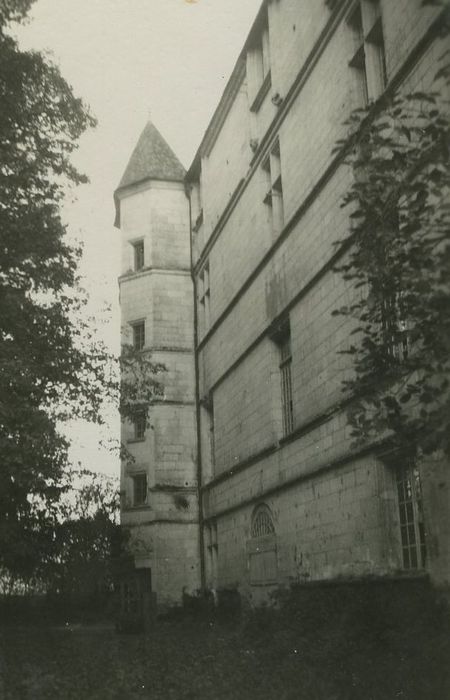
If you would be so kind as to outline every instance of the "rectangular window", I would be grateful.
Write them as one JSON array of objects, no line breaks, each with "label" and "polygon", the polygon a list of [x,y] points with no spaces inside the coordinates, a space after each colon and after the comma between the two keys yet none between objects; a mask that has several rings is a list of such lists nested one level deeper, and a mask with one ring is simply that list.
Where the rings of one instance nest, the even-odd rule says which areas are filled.
[{"label": "rectangular window", "polygon": [[390,356],[400,361],[405,360],[408,356],[409,344],[407,326],[405,319],[405,315],[402,309],[402,293],[397,293],[391,295],[382,302],[381,318],[384,337],[385,342]]},{"label": "rectangular window", "polygon": [[201,439],[202,461],[202,467],[206,478],[210,477],[214,474],[215,458],[215,438],[214,407],[212,393],[205,397],[200,402],[200,417]]},{"label": "rectangular window", "polygon": [[368,103],[369,97],[367,77],[366,66],[363,23],[361,6],[359,3],[348,19],[348,24],[352,32],[354,45],[354,53],[349,63],[350,67],[354,68],[357,73],[360,92],[360,102],[365,107]]},{"label": "rectangular window", "polygon": [[191,205],[191,217],[192,229],[193,233],[197,233],[199,230],[203,222],[203,214],[200,177],[195,183],[192,183],[190,199]]},{"label": "rectangular window", "polygon": [[271,71],[270,48],[268,19],[267,13],[256,32],[248,51],[247,58],[247,72],[249,88],[249,93],[251,100],[250,110],[254,112],[258,111],[271,87]]},{"label": "rectangular window", "polygon": [[199,275],[199,287],[198,291],[199,297],[199,307],[201,326],[202,331],[205,332],[208,330],[210,323],[210,286],[209,263],[207,261]]},{"label": "rectangular window", "polygon": [[270,71],[270,52],[269,35],[268,24],[266,23],[262,30],[260,42],[258,48],[258,58],[260,66],[260,70],[261,82],[262,83]]},{"label": "rectangular window", "polygon": [[133,336],[133,345],[134,349],[139,351],[143,349],[145,345],[145,321],[141,321],[132,324]]},{"label": "rectangular window", "polygon": [[415,569],[424,567],[426,558],[425,531],[423,515],[422,496],[419,471],[417,466],[413,464],[406,464],[399,468],[397,474],[397,484],[401,540],[403,563],[404,569]]},{"label": "rectangular window", "polygon": [[267,18],[260,31],[260,34],[257,41],[256,41],[253,49],[255,58],[256,78],[259,87],[261,86],[268,75],[270,71],[270,55],[269,34]]},{"label": "rectangular window", "polygon": [[292,389],[291,368],[292,358],[290,333],[280,345],[280,369],[281,379],[282,401],[283,429],[284,436],[290,434],[293,429],[293,410]]},{"label": "rectangular window", "polygon": [[361,95],[361,102],[365,107],[370,100],[375,100],[382,94],[387,83],[387,75],[385,51],[380,4],[379,0],[361,0],[348,18],[347,23],[352,33],[354,45],[352,57],[348,64],[358,72]]},{"label": "rectangular window", "polygon": [[135,417],[133,422],[134,430],[134,439],[138,440],[140,439],[144,439],[147,425],[147,421],[145,413],[140,413]]},{"label": "rectangular window", "polygon": [[137,506],[141,505],[145,505],[147,501],[147,474],[140,474],[133,476],[133,505]]},{"label": "rectangular window", "polygon": [[264,198],[264,203],[271,209],[271,215],[272,229],[274,234],[280,233],[284,225],[284,214],[283,191],[281,171],[281,163],[279,142],[277,141],[271,150],[267,158],[263,162],[262,167],[266,175],[265,180],[268,189]]},{"label": "rectangular window", "polygon": [[292,364],[291,339],[290,325],[287,321],[278,331],[274,338],[279,350],[279,363],[281,387],[281,397],[282,419],[283,435],[287,436],[293,431],[294,425],[292,382],[291,368]]},{"label": "rectangular window", "polygon": [[133,243],[134,253],[134,270],[137,271],[141,270],[144,266],[144,240]]}]

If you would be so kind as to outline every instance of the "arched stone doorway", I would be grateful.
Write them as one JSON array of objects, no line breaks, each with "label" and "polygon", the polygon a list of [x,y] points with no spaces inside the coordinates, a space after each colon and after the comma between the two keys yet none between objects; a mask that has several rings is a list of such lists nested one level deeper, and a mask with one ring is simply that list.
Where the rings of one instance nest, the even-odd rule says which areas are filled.
[{"label": "arched stone doorway", "polygon": [[249,581],[251,586],[269,586],[277,583],[277,552],[275,527],[273,517],[270,509],[264,502],[257,505],[252,514],[250,533],[251,536],[247,543],[248,562],[249,572]]}]

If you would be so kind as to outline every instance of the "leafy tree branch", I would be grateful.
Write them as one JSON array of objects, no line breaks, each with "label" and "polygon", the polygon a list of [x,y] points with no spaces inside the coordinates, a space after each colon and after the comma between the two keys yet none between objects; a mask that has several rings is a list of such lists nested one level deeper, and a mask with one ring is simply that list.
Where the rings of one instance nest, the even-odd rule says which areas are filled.
[{"label": "leafy tree branch", "polygon": [[407,94],[397,94],[373,107],[353,112],[348,122],[350,129],[348,142],[338,144],[347,148],[347,161],[354,173],[353,183],[343,202],[343,207],[350,207],[351,230],[346,240],[339,243],[347,247],[347,257],[337,270],[353,287],[353,303],[338,309],[333,313],[354,319],[353,341],[345,352],[352,357],[354,375],[344,383],[344,391],[354,398],[347,413],[357,445],[389,437],[394,446],[430,453],[440,449],[450,456],[450,116],[449,107],[450,69],[444,62],[431,89]]}]

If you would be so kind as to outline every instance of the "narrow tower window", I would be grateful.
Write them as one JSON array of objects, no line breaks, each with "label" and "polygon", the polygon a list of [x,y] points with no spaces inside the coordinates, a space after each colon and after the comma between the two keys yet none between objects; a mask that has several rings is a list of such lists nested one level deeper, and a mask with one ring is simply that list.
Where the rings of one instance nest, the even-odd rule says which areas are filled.
[{"label": "narrow tower window", "polygon": [[133,346],[135,350],[139,351],[143,349],[145,345],[145,321],[140,321],[132,324],[133,336]]},{"label": "narrow tower window", "polygon": [[147,425],[146,414],[142,412],[138,414],[135,418],[133,423],[134,427],[134,439],[139,440],[144,439]]},{"label": "narrow tower window", "polygon": [[138,474],[133,477],[133,505],[138,506],[146,504],[147,500],[147,474]]},{"label": "narrow tower window", "polygon": [[137,271],[141,270],[144,266],[144,241],[140,240],[133,244],[134,252],[134,270]]}]

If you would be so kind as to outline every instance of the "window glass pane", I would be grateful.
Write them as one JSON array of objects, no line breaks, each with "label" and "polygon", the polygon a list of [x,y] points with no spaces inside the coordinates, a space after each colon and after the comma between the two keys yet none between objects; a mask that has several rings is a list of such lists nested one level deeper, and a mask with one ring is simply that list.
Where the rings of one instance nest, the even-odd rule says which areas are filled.
[{"label": "window glass pane", "polygon": [[404,568],[407,569],[411,568],[411,564],[409,555],[409,551],[406,547],[403,551],[403,558]]},{"label": "window glass pane", "polygon": [[136,350],[140,350],[144,348],[145,342],[145,325],[143,321],[139,323],[133,324],[133,345]]},{"label": "window glass pane", "polygon": [[142,269],[144,266],[144,241],[140,241],[134,244],[134,267],[136,271]]},{"label": "window glass pane", "polygon": [[424,565],[426,554],[425,531],[423,520],[419,469],[412,464],[407,467],[400,467],[397,474],[397,480],[399,507],[400,533],[403,550],[403,559],[405,568],[417,568]]},{"label": "window glass pane", "polygon": [[414,515],[413,506],[412,502],[410,502],[406,504],[406,513],[407,521],[409,522],[413,522],[414,519]]},{"label": "window glass pane", "polygon": [[145,436],[146,426],[146,420],[145,413],[136,417],[134,422],[134,426],[135,438],[140,439]]},{"label": "window glass pane", "polygon": [[401,533],[402,545],[406,547],[408,544],[407,530],[405,526],[401,527]]},{"label": "window glass pane", "polygon": [[406,515],[406,509],[404,505],[401,505],[399,509],[400,517],[400,521],[401,525],[402,525],[406,524],[407,520]]},{"label": "window glass pane", "polygon": [[140,475],[136,475],[133,479],[134,499],[134,505],[141,505],[146,503],[147,493],[147,476],[144,474]]},{"label": "window glass pane", "polygon": [[269,510],[267,506],[260,506],[254,514],[252,522],[251,535],[254,538],[264,536],[275,532],[273,521]]},{"label": "window glass pane", "polygon": [[410,524],[412,525],[408,525],[408,536],[410,545],[415,544],[416,540],[414,524]]}]

